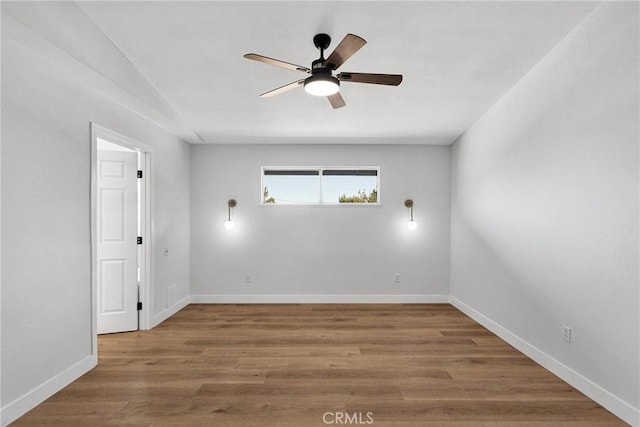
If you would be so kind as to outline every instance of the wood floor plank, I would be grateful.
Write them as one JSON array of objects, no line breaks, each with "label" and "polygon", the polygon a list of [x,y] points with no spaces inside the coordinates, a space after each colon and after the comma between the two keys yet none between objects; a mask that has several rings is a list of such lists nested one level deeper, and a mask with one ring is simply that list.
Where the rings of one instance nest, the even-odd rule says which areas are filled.
[{"label": "wood floor plank", "polygon": [[407,383],[402,386],[402,395],[404,400],[434,401],[439,400],[467,400],[482,401],[495,400],[502,401],[506,400],[517,401],[567,401],[571,400],[584,401],[586,397],[564,382],[556,381],[551,382],[529,381],[523,381],[520,377],[509,381],[503,378],[490,380],[475,380],[444,382],[431,381],[426,388],[424,383]]},{"label": "wood floor plank", "polygon": [[214,356],[218,354],[223,354],[241,357],[261,357],[265,356],[278,357],[343,357],[356,356],[360,355],[360,348],[353,346],[333,346],[327,345],[316,344],[312,345],[264,345],[260,346],[252,345],[216,345],[210,346],[202,352],[202,356]]},{"label": "wood floor plank", "polygon": [[389,369],[372,368],[368,366],[361,367],[337,368],[314,369],[308,367],[302,368],[291,368],[271,369],[267,372],[266,379],[267,382],[315,381],[316,382],[321,381],[360,380],[378,383],[384,380],[392,380],[398,382],[413,382],[421,379],[426,380],[442,379],[450,382],[452,378],[446,369],[404,369],[396,367]]},{"label": "wood floor plank", "polygon": [[623,422],[450,305],[446,304],[329,304],[217,305],[191,304],[153,330],[99,336],[99,366],[13,423],[17,426],[261,426],[326,426],[324,417],[372,417],[374,426],[467,427],[550,427],[623,427]]}]

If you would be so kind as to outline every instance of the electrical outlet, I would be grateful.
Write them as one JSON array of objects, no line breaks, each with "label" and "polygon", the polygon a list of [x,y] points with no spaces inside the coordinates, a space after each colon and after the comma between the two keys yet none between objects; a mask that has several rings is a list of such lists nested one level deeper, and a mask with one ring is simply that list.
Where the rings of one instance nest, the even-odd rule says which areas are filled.
[{"label": "electrical outlet", "polygon": [[568,342],[566,343],[571,343],[571,334],[572,330],[571,327],[564,325],[563,326],[563,341]]},{"label": "electrical outlet", "polygon": [[245,276],[245,283],[252,283],[252,273],[246,273]]},{"label": "electrical outlet", "polygon": [[400,283],[400,275],[399,273],[395,273],[394,278],[394,283]]}]

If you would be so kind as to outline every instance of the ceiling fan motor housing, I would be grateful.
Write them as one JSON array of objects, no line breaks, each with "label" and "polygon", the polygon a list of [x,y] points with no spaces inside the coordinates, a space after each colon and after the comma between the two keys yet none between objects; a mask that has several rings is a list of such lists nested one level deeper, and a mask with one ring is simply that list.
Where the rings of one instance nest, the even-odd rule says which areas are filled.
[{"label": "ceiling fan motor housing", "polygon": [[312,67],[311,73],[314,74],[319,73],[323,73],[331,75],[331,69],[327,67],[325,67],[325,63],[326,61],[322,56],[318,59],[313,61],[311,69]]}]

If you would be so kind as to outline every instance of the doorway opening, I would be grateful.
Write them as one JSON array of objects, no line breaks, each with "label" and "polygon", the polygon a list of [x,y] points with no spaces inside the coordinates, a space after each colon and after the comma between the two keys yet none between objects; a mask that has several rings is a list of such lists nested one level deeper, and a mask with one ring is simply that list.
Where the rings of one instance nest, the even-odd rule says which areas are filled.
[{"label": "doorway opening", "polygon": [[151,300],[150,277],[150,252],[147,238],[150,237],[150,174],[151,148],[142,143],[92,123],[91,128],[91,161],[92,287],[92,329],[94,353],[97,353],[97,334],[129,331],[150,328],[148,304]]}]

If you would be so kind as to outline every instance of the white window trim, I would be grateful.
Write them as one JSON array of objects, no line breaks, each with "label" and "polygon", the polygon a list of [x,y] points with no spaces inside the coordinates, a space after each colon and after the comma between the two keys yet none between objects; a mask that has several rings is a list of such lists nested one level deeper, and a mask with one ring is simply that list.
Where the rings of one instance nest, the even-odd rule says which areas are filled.
[{"label": "white window trim", "polygon": [[[295,207],[359,207],[378,207],[382,206],[381,193],[381,166],[360,166],[262,166],[260,174],[261,184],[260,188],[259,203],[262,206]],[[265,170],[270,171],[287,170],[318,171],[320,176],[320,197],[323,198],[322,189],[322,170],[376,170],[376,187],[378,194],[376,203],[344,203],[334,202],[304,203],[288,203],[284,204],[272,203],[264,203],[264,190],[265,184],[264,182]]]}]

